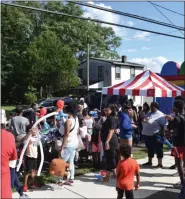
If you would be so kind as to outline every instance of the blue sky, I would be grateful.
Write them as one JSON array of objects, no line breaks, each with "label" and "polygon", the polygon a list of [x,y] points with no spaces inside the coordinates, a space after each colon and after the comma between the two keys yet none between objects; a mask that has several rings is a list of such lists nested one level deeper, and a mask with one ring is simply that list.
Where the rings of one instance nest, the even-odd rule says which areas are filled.
[{"label": "blue sky", "polygon": [[[172,38],[164,36],[154,35],[149,33],[132,30],[123,28],[113,27],[117,35],[121,36],[122,40],[122,43],[118,50],[119,54],[128,56],[128,60],[141,63],[146,65],[151,69],[156,72],[160,72],[162,65],[168,61],[174,61],[180,64],[184,61],[184,40],[180,39]],[[182,37],[184,32],[180,33],[178,30],[138,20],[131,18],[126,17],[103,11],[99,11],[95,9],[91,8],[85,8],[85,17],[97,18],[101,20],[108,21],[115,23],[119,23],[146,29],[177,35]],[[163,16],[148,2],[105,2],[98,1],[94,2],[94,4],[112,9],[117,10],[150,18],[163,22],[170,23],[167,19]],[[184,14],[184,2],[155,2],[162,6],[183,14]],[[180,15],[175,14],[158,7],[174,24],[179,26],[184,27],[184,17]]]}]

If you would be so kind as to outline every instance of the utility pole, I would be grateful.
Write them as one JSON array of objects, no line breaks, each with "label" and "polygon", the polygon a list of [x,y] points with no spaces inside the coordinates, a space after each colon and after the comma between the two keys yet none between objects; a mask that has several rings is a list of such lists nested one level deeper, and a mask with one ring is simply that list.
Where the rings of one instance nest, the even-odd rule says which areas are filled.
[{"label": "utility pole", "polygon": [[89,90],[89,36],[88,34],[87,47],[87,93]]}]

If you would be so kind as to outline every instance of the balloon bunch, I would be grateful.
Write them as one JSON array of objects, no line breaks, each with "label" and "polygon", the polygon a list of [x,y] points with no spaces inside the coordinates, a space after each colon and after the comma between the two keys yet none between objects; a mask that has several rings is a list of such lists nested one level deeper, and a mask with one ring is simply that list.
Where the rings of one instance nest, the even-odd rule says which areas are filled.
[{"label": "balloon bunch", "polygon": [[108,171],[102,170],[101,170],[99,175],[95,175],[96,179],[97,180],[101,181],[104,180],[105,176],[106,178],[107,172]]},{"label": "balloon bunch", "polygon": [[[52,116],[56,116],[56,119],[60,120],[63,117],[68,118],[68,115],[63,113],[64,103],[64,101],[60,100],[58,100],[57,104],[58,110],[49,114],[47,114],[47,110],[46,108],[42,108],[40,111],[40,114],[37,114],[37,115],[39,118],[35,123],[32,128],[32,131],[34,131],[36,130],[39,123],[44,121],[44,126],[41,132],[44,130],[48,130],[50,127],[48,123],[47,124],[46,119]],[[17,173],[20,169],[21,165],[22,164],[24,155],[27,148],[28,144],[30,141],[32,135],[30,135],[26,141],[23,148],[20,158],[19,163],[17,167]],[[40,139],[39,143],[41,155],[41,160],[37,174],[39,176],[40,176],[44,161],[44,157],[43,146],[41,141]],[[40,131],[37,130],[37,133],[39,137],[40,135]]]},{"label": "balloon bunch", "polygon": [[[47,122],[45,118],[43,121],[44,123],[41,131],[42,133],[47,132],[50,128],[50,126]],[[40,119],[41,118],[44,117],[47,113],[47,109],[44,107],[40,109],[40,114],[38,115]]]},{"label": "balloon bunch", "polygon": [[62,100],[58,100],[56,106],[57,104],[58,111],[57,109],[58,114],[56,118],[56,120],[61,120],[62,117],[65,117],[63,118],[68,119],[68,114],[64,114],[63,111],[64,105],[64,101]]},{"label": "balloon bunch", "polygon": [[157,141],[168,146],[169,149],[172,149],[173,147],[173,146],[166,138],[159,135],[155,135],[157,136]]}]

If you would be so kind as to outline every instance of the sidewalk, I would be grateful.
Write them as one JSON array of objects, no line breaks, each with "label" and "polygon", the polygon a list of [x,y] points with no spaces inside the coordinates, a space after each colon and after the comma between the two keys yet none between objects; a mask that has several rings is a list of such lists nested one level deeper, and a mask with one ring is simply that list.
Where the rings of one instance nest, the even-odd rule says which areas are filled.
[{"label": "sidewalk", "polygon": [[[113,179],[108,183],[97,182],[95,177],[95,173],[91,173],[83,176],[78,177],[75,182],[73,186],[67,186],[59,187],[53,184],[49,184],[39,189],[32,192],[28,192],[27,195],[31,198],[116,198],[117,194],[115,188],[115,180]],[[173,175],[177,173],[177,170],[170,170],[166,168],[170,167],[174,163],[174,159],[170,155],[169,153],[165,153],[164,160],[164,169],[157,169],[141,168],[141,182],[140,189],[134,193],[136,198],[145,199],[143,198],[150,199],[163,199],[165,198],[170,199],[174,199],[178,198],[179,190],[173,189],[173,184],[180,182],[178,175]],[[147,160],[147,158],[138,161],[139,164],[144,164]],[[18,198],[18,194],[14,193],[12,198]],[[154,165],[158,164],[156,158],[154,161]]]}]

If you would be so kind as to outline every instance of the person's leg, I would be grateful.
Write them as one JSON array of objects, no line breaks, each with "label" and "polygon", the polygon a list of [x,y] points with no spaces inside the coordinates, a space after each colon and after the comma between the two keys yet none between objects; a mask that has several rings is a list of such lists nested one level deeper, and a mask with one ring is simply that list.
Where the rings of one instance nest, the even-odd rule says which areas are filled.
[{"label": "person's leg", "polygon": [[24,161],[25,165],[25,169],[24,182],[23,191],[26,192],[27,192],[28,188],[28,181],[31,171],[31,169],[30,168],[32,163],[31,162],[29,157],[25,156],[25,160]]},{"label": "person's leg", "polygon": [[75,156],[75,152],[76,152],[75,148],[71,148],[70,150],[71,150],[69,159],[68,163],[70,164],[69,171],[70,169],[70,179],[73,180],[74,180],[75,170],[74,162]]},{"label": "person's leg", "polygon": [[110,175],[113,170],[114,175],[116,175],[116,149],[112,148],[108,149],[110,150],[105,150],[106,166],[107,174],[105,178],[106,182],[107,181],[110,179]]},{"label": "person's leg", "polygon": [[125,191],[126,199],[134,199],[134,197],[133,190],[128,190],[130,191]]},{"label": "person's leg", "polygon": [[69,163],[70,165],[69,172],[70,170],[70,179],[73,180],[74,178],[75,169],[74,164],[75,155],[76,151],[75,148],[70,147],[66,147],[64,151],[64,153],[63,157],[64,161]]},{"label": "person's leg", "polygon": [[96,168],[97,162],[97,152],[92,152],[93,164],[93,168]]},{"label": "person's leg", "polygon": [[143,165],[152,165],[152,160],[154,156],[154,151],[155,153],[154,148],[154,143],[153,136],[144,136],[145,143],[146,147],[148,150],[148,162]]},{"label": "person's leg", "polygon": [[79,152],[80,151],[76,150],[75,155],[75,161],[74,159],[75,168],[78,168],[79,160]]},{"label": "person's leg", "polygon": [[18,177],[17,173],[15,171],[15,178],[14,185],[16,189],[20,196],[23,196],[23,190]]},{"label": "person's leg", "polygon": [[163,144],[159,142],[156,140],[156,145],[155,149],[156,147],[156,152],[158,160],[158,165],[157,166],[162,168],[163,167],[162,163],[163,153]]},{"label": "person's leg", "polygon": [[15,168],[10,168],[11,182],[11,187],[14,188],[15,178]]},{"label": "person's leg", "polygon": [[34,170],[32,170],[31,175],[31,182],[33,186],[35,183],[35,179],[36,171]]},{"label": "person's leg", "polygon": [[28,186],[28,179],[30,175],[29,173],[26,173],[24,179],[24,186],[23,191],[26,192],[27,192]]},{"label": "person's leg", "polygon": [[183,159],[182,161],[179,157],[179,159],[176,159],[178,171],[181,182],[182,186],[184,182],[184,174],[183,163]]},{"label": "person's leg", "polygon": [[[70,155],[70,151],[68,147],[66,147],[65,149],[64,147],[63,157],[62,158],[65,162],[69,162]],[[63,177],[58,177],[57,179],[57,183],[60,184],[64,183],[63,182]],[[73,163],[74,165],[74,162]]]},{"label": "person's leg", "polygon": [[117,199],[123,199],[124,194],[124,190],[122,190],[118,188],[117,187],[117,192],[118,196],[117,194]]}]

